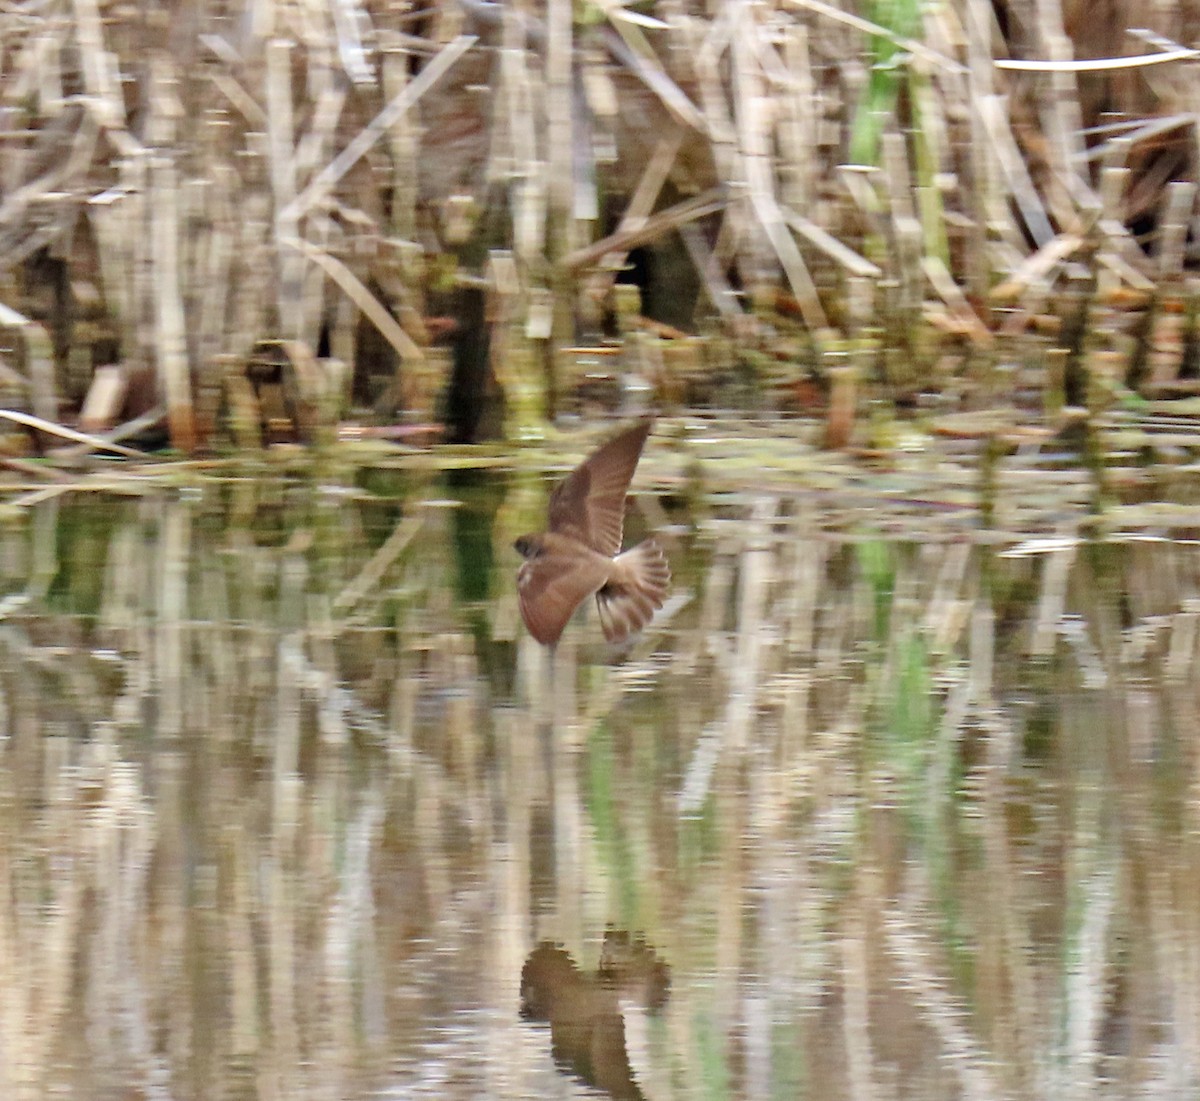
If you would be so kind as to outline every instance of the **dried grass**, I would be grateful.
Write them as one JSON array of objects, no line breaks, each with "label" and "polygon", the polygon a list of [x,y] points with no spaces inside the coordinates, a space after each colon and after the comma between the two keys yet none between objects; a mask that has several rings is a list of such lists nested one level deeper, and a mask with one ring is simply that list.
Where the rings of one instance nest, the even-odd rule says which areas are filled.
[{"label": "dried grass", "polygon": [[[1077,58],[1057,3],[1041,3],[1019,41],[1003,42],[991,5],[972,0],[897,15],[888,27],[816,0],[773,5],[680,3],[649,11],[614,3],[581,8],[557,0],[515,8],[472,0],[437,0],[424,8],[338,0],[301,7],[195,8],[174,24],[79,0],[66,19],[20,4],[0,12],[0,102],[7,155],[0,190],[0,322],[20,335],[27,410],[47,421],[66,419],[82,400],[91,367],[116,357],[131,371],[151,368],[175,444],[189,451],[211,432],[201,393],[224,384],[221,356],[243,357],[262,339],[298,340],[355,366],[360,391],[375,371],[401,415],[431,414],[429,373],[424,320],[447,283],[481,281],[507,304],[484,324],[520,368],[487,372],[510,409],[509,431],[526,432],[548,404],[574,400],[557,376],[557,349],[594,335],[611,303],[613,275],[636,248],[663,264],[691,266],[704,298],[670,307],[711,339],[733,336],[732,355],[686,396],[694,402],[722,401],[719,375],[743,369],[766,400],[787,406],[806,379],[823,387],[851,341],[863,400],[939,390],[962,403],[994,400],[994,368],[1021,361],[1082,363],[1119,401],[1144,383],[1165,387],[1190,379],[1195,290],[1183,270],[1196,196],[1184,114],[1127,118],[1095,128],[1080,81],[1175,79],[1197,56],[1170,38],[1183,16],[1169,4],[1156,14],[1156,33],[1130,37],[1128,56]],[[1055,370],[1022,372],[1029,408],[1057,409]],[[358,317],[382,333],[394,361],[359,364]],[[661,313],[671,277],[650,275],[644,308]],[[512,255],[501,289],[486,256]],[[1142,373],[1136,331],[1149,332],[1149,369]],[[846,165],[849,148],[867,150],[869,163]],[[1177,162],[1152,156],[1157,147],[1181,149]],[[1149,217],[1155,226],[1146,241],[1131,236]],[[680,393],[679,381],[661,378],[661,395]],[[873,287],[871,308],[846,310]]]}]

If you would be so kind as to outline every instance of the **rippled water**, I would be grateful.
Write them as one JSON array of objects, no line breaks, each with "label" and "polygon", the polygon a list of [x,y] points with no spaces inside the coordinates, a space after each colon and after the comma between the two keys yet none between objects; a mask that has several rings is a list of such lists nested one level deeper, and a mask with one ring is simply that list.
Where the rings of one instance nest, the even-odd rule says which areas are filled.
[{"label": "rippled water", "polygon": [[523,633],[515,603],[513,536],[535,524],[547,487],[537,479],[470,473],[366,476],[326,486],[236,480],[128,497],[50,498],[0,530],[0,1090],[4,1098],[539,1098],[605,1095],[622,1098],[992,1098],[1193,1097],[1200,1088],[1200,818],[1196,662],[1200,616],[1200,549],[1186,542],[981,539],[940,529],[935,541],[902,536],[771,490],[699,500],[645,497],[629,528],[664,530],[677,595],[643,640],[621,654],[605,648],[593,613],[574,621],[553,659]]}]

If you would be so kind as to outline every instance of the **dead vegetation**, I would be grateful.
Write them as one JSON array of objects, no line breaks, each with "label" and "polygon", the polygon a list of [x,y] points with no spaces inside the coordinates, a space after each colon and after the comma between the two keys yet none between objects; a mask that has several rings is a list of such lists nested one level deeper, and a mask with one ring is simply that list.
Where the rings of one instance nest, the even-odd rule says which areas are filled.
[{"label": "dead vegetation", "polygon": [[[312,410],[328,425],[355,409],[385,423],[444,424],[452,439],[521,434],[553,410],[629,404],[648,392],[658,404],[828,411],[828,444],[861,443],[863,402],[946,411],[992,408],[1009,427],[1040,415],[1054,428],[1069,405],[1094,418],[1197,390],[1196,279],[1188,264],[1195,217],[1195,51],[1186,47],[1194,4],[1158,5],[1153,29],[1137,29],[1126,6],[965,0],[933,6],[898,0],[875,14],[818,0],[498,3],[470,0],[135,4],[77,0],[68,5],[7,4],[0,13],[0,316],[4,405],[45,422],[101,429],[164,418],[171,443],[186,452],[229,440],[312,439]],[[248,364],[259,347],[294,348],[281,363],[292,414],[267,404]]]}]

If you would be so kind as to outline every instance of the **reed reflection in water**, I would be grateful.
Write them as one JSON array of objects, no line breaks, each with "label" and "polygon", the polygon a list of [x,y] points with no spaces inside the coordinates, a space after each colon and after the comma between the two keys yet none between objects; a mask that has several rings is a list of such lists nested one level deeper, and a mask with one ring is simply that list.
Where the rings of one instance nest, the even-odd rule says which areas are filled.
[{"label": "reed reflection in water", "polygon": [[543,504],[539,486],[497,479],[472,487],[425,478],[373,495],[264,482],[73,504],[51,499],[0,532],[0,1096],[104,1098],[571,1097],[596,1087],[615,1097],[996,1098],[1194,1096],[1200,1085],[1200,807],[1196,750],[1200,550],[1177,542],[974,544],[965,539],[890,540],[830,529],[820,512],[779,495],[712,503],[703,520],[681,514],[669,548],[678,596],[628,654],[610,655],[592,624],[572,624],[553,660],[519,629],[509,543]]}]

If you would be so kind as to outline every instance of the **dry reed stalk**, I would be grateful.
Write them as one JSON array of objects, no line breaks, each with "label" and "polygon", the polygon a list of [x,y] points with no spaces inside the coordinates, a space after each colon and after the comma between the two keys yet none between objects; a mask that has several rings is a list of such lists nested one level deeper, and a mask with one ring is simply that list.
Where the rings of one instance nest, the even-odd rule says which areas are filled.
[{"label": "dry reed stalk", "polygon": [[1098,416],[1110,410],[1117,399],[1119,391],[1124,390],[1124,380],[1128,373],[1129,357],[1127,352],[1108,348],[1096,348],[1089,353],[1084,362],[1087,379],[1085,403],[1091,416]]},{"label": "dry reed stalk", "polygon": [[[327,162],[334,148],[337,127],[346,101],[346,91],[333,82],[332,70],[324,65],[312,65],[310,81],[318,98],[310,126],[298,143],[295,154],[295,173],[297,180],[309,178],[314,166]],[[311,267],[303,276],[303,300],[299,315],[302,327],[301,340],[308,348],[317,349],[328,311],[325,300],[326,275],[317,267]],[[307,235],[320,250],[330,251],[336,233],[332,219],[321,215],[308,218]],[[397,129],[403,128],[403,122],[397,124]]]},{"label": "dry reed stalk", "polygon": [[24,380],[30,394],[30,406],[35,416],[43,422],[56,422],[59,414],[57,390],[54,373],[53,351],[49,336],[43,326],[32,321],[6,305],[0,302],[0,326],[13,329],[19,333],[25,348],[25,358],[26,375]]},{"label": "dry reed stalk", "polygon": [[506,18],[502,22],[502,42],[497,50],[494,65],[493,99],[488,132],[488,153],[482,179],[489,185],[496,184],[507,186],[518,177],[517,139],[514,128],[518,119],[528,119],[527,112],[518,106],[516,98],[519,86],[516,78],[524,62],[523,39],[517,26],[517,15],[514,9],[506,8]]},{"label": "dry reed stalk", "polygon": [[[190,369],[197,333],[197,313],[201,295],[199,273],[207,259],[209,246],[207,181],[185,173],[181,179],[178,209],[179,227],[178,260],[181,273],[181,285],[180,290],[186,328]],[[75,357],[79,364],[78,373],[82,385],[94,380],[91,360],[95,353],[94,347],[80,347],[76,346]],[[202,432],[200,411],[199,376],[199,371],[193,377],[197,384],[197,392],[194,399],[198,438]],[[75,342],[82,340],[84,333],[75,333]],[[125,368],[119,369],[123,375]]]},{"label": "dry reed stalk", "polygon": [[[119,86],[117,58],[104,48],[103,28],[98,3],[94,0],[73,0],[75,27],[86,89],[90,98],[89,106],[102,126],[124,132],[125,116],[123,99]],[[122,135],[126,141],[134,140],[126,133]]]},{"label": "dry reed stalk", "polygon": [[1116,289],[1113,277],[1139,290],[1149,292],[1154,289],[1154,284],[1144,271],[1148,266],[1145,255],[1121,220],[1121,211],[1130,176],[1129,167],[1117,161],[1129,152],[1122,142],[1113,142],[1111,151],[1112,163],[1106,163],[1101,170],[1100,206],[1101,216],[1096,226],[1103,243],[1097,257],[1101,262],[1097,280],[1101,297],[1110,297]]},{"label": "dry reed stalk", "polygon": [[910,316],[919,308],[921,295],[920,290],[924,282],[921,266],[923,232],[914,201],[912,182],[906,147],[903,137],[896,130],[888,130],[881,137],[883,180],[896,248],[893,260],[893,273],[899,281],[897,306],[901,319]]},{"label": "dry reed stalk", "polygon": [[[153,332],[147,328],[147,318],[152,313],[151,234],[152,219],[150,202],[151,180],[150,150],[140,150],[117,161],[118,184],[92,201],[98,211],[111,207],[114,214],[111,244],[124,269],[120,274],[125,280],[124,301],[129,310],[128,323],[132,344],[139,356],[150,358],[153,351]],[[169,88],[163,88],[167,98],[157,101],[160,130],[170,128],[172,119],[177,117],[178,101],[172,101]],[[156,75],[166,77],[161,68]]]},{"label": "dry reed stalk", "polygon": [[947,99],[970,104],[966,116],[965,139],[967,150],[963,184],[960,191],[969,223],[965,229],[965,282],[976,302],[985,302],[991,281],[992,260],[987,241],[989,227],[1005,227],[1006,235],[1013,236],[1015,229],[1007,195],[997,184],[1001,178],[999,155],[988,137],[983,104],[996,103],[993,74],[990,30],[994,19],[992,6],[980,0],[966,0],[957,16],[960,21],[952,32],[945,34],[958,42],[967,60],[967,73],[957,80],[949,76],[941,77]]},{"label": "dry reed stalk", "polygon": [[[421,365],[426,355],[396,320],[350,269],[347,265],[309,241],[301,238],[281,239],[281,244],[294,250],[323,270],[343,292],[374,325],[400,357],[401,364]],[[400,383],[407,386],[402,376]]]},{"label": "dry reed stalk", "polygon": [[700,276],[702,283],[710,301],[725,321],[734,321],[744,315],[737,292],[733,290],[723,269],[699,228],[692,222],[680,226],[678,231],[693,264]]},{"label": "dry reed stalk", "polygon": [[489,259],[488,297],[486,315],[490,328],[489,359],[493,374],[505,396],[506,406],[506,435],[510,438],[518,438],[534,430],[542,416],[542,393],[533,370],[532,353],[518,332],[522,297],[519,270],[512,254],[502,250],[492,250]]},{"label": "dry reed stalk", "polygon": [[958,198],[949,186],[954,177],[951,170],[956,162],[951,154],[950,115],[956,110],[957,102],[951,103],[923,67],[917,65],[909,78],[910,95],[913,99],[913,108],[919,121],[914,144],[914,157],[917,180],[916,187],[917,204],[922,222],[926,253],[930,259],[946,264],[950,262],[950,220],[948,206]]},{"label": "dry reed stalk", "polygon": [[791,209],[782,208],[782,214],[785,222],[797,233],[806,239],[809,243],[846,268],[849,273],[860,278],[879,278],[883,274],[879,267],[859,254],[809,219]]},{"label": "dry reed stalk", "polygon": [[172,445],[183,453],[191,453],[195,444],[195,427],[186,343],[185,322],[177,251],[179,224],[177,207],[178,179],[174,164],[166,157],[157,157],[151,167],[151,197],[154,242],[156,359],[167,408],[167,418]]},{"label": "dry reed stalk", "polygon": [[813,152],[817,147],[817,120],[823,107],[823,97],[818,91],[813,73],[809,34],[804,26],[798,24],[785,28],[782,59],[783,85],[780,110],[776,130],[781,154],[780,173],[780,198],[785,209],[811,211],[817,196],[817,173]]},{"label": "dry reed stalk", "polygon": [[1074,61],[1072,44],[1065,32],[1060,0],[1037,0],[1035,7],[1038,34],[1048,59],[1056,64],[1042,77],[1048,91],[1041,120],[1048,139],[1047,154],[1057,184],[1065,189],[1067,193],[1086,202],[1090,196],[1090,188],[1079,174],[1077,166],[1086,163],[1078,85],[1070,63]]},{"label": "dry reed stalk", "polygon": [[[644,227],[651,214],[672,169],[683,140],[683,130],[677,127],[659,140],[639,179],[632,195],[615,230],[615,234],[632,233]],[[604,266],[608,271],[597,289],[601,292],[610,289],[618,271],[625,267],[628,252],[618,250],[604,257]]]},{"label": "dry reed stalk", "polygon": [[237,111],[243,121],[254,130],[265,130],[268,124],[267,113],[259,103],[240,82],[228,74],[218,70],[209,74],[214,85]]},{"label": "dry reed stalk", "polygon": [[277,217],[300,217],[321,202],[354,165],[420,100],[477,41],[474,36],[460,35],[445,45],[411,82],[407,83],[388,103],[304,188]]},{"label": "dry reed stalk", "polygon": [[[739,267],[752,297],[775,276],[776,265],[771,256],[772,249],[783,263],[783,247],[790,261],[798,254],[793,241],[781,246],[776,243],[786,232],[780,232],[779,215],[772,209],[774,194],[774,165],[768,151],[770,125],[773,120],[773,111],[766,94],[766,84],[757,48],[758,24],[751,6],[745,3],[731,4],[730,39],[727,52],[729,108],[736,145],[733,174],[729,181],[745,188],[750,201],[745,211],[737,258]],[[797,276],[802,287],[810,280],[801,259]],[[797,299],[810,297],[807,286],[803,291],[793,287]]]},{"label": "dry reed stalk", "polygon": [[57,424],[11,410],[0,409],[0,419],[23,425],[47,434],[87,445],[96,450],[107,451],[133,458],[144,459],[143,453],[103,438],[76,431]]},{"label": "dry reed stalk", "polygon": [[1195,213],[1196,183],[1187,181],[1175,181],[1166,187],[1166,203],[1161,224],[1158,254],[1158,279],[1163,280],[1178,279],[1183,268],[1186,233]]},{"label": "dry reed stalk", "polygon": [[675,229],[725,208],[729,200],[728,190],[724,187],[718,187],[651,215],[639,229],[616,233],[566,255],[559,262],[561,269],[572,273],[593,265],[612,252],[627,251],[642,244],[655,240],[670,230]]},{"label": "dry reed stalk", "polygon": [[[1200,55],[1200,51],[1181,47],[1166,53],[1106,58],[1075,59],[1070,57],[1042,59],[1000,59],[995,62],[996,68],[1014,71],[1057,74],[1062,73],[1072,74],[1115,71],[1125,69],[1141,68],[1185,60],[1193,60]],[[1130,34],[1146,33],[1131,28]]]},{"label": "dry reed stalk", "polygon": [[720,6],[705,32],[700,21],[692,21],[685,27],[693,60],[692,66],[699,89],[703,113],[703,129],[708,134],[710,151],[718,181],[729,184],[741,181],[742,174],[738,165],[737,140],[732,117],[724,92],[721,72],[722,58],[730,43],[734,20],[738,10],[736,5],[729,4]]},{"label": "dry reed stalk", "polygon": [[329,12],[334,26],[339,58],[346,74],[354,85],[369,87],[375,83],[375,75],[364,42],[374,37],[374,30],[367,7],[358,0],[331,0]]},{"label": "dry reed stalk", "polygon": [[[1044,246],[1054,237],[1055,232],[1047,212],[1045,203],[1034,184],[1027,165],[1014,136],[1006,112],[1006,102],[1001,95],[987,95],[977,101],[980,120],[989,145],[994,151],[1009,194],[1011,194],[1022,216],[1025,228],[1039,248]],[[993,206],[988,213],[994,216],[997,212]],[[1009,219],[1005,218],[1001,225],[1008,225]],[[1002,205],[1001,199],[997,199],[997,205]]]},{"label": "dry reed stalk", "polygon": [[613,19],[611,28],[606,28],[604,40],[610,54],[643,83],[659,98],[666,109],[678,122],[702,134],[706,133],[706,119],[678,85],[667,73],[650,45],[640,31],[624,20]]},{"label": "dry reed stalk", "polygon": [[[417,206],[419,195],[419,167],[421,127],[414,108],[400,116],[387,130],[387,138],[392,168],[392,197],[389,229],[392,236],[405,241],[414,241],[417,235]],[[408,81],[408,54],[398,45],[385,40],[381,65],[384,96],[391,102],[402,94]]]},{"label": "dry reed stalk", "polygon": [[[547,171],[543,256],[550,263],[547,291],[551,297],[539,306],[533,298],[526,332],[532,340],[541,340],[540,330],[547,330],[541,356],[546,386],[547,411],[553,414],[561,387],[557,375],[557,348],[570,343],[574,335],[574,294],[567,270],[556,266],[559,260],[575,250],[584,219],[595,219],[594,187],[583,193],[584,181],[578,179],[574,144],[585,132],[581,126],[583,120],[574,118],[576,97],[573,76],[573,37],[572,0],[547,0],[547,30],[542,78],[543,82]],[[545,311],[546,321],[536,321],[537,308]]]},{"label": "dry reed stalk", "polygon": [[940,257],[926,254],[922,259],[921,265],[927,279],[949,310],[957,323],[977,347],[989,347],[992,342],[992,334],[978,316]]},{"label": "dry reed stalk", "polygon": [[1018,298],[1031,286],[1042,288],[1042,298],[1048,289],[1049,277],[1062,262],[1072,256],[1084,246],[1084,238],[1076,233],[1063,233],[1054,237],[1024,260],[1019,268],[1010,273],[1004,281],[992,290],[992,300],[1003,302]]},{"label": "dry reed stalk", "polygon": [[[70,195],[64,190],[81,173],[86,172],[96,153],[100,127],[93,117],[76,109],[54,113],[58,115],[34,135],[35,142],[27,152],[28,160],[15,156],[13,167],[14,185],[0,203],[0,226],[8,227],[7,236],[0,238],[7,264],[15,264],[58,242],[71,227],[74,206],[66,201]],[[44,167],[46,161],[52,165],[28,182],[22,183],[22,169],[29,173]],[[69,139],[71,149],[64,153],[63,147]],[[78,124],[69,138],[70,124]]]},{"label": "dry reed stalk", "polygon": [[506,22],[506,46],[502,52],[501,71],[505,90],[512,106],[508,114],[514,182],[512,228],[514,251],[521,264],[518,270],[536,270],[545,245],[547,189],[539,169],[540,155],[536,122],[534,79],[528,68],[523,50],[508,44],[508,36],[514,34],[515,19]]},{"label": "dry reed stalk", "polygon": [[179,204],[179,176],[172,151],[176,143],[178,121],[184,110],[177,98],[178,79],[168,57],[158,54],[151,63],[151,110],[148,132],[156,151],[148,156],[147,175],[150,251],[144,268],[148,281],[146,302],[153,311],[153,361],[167,407],[167,419],[172,445],[187,454],[195,447],[195,427],[187,349],[186,322],[183,303],[183,277],[179,262],[181,223]]},{"label": "dry reed stalk", "polygon": [[297,167],[292,96],[292,57],[294,42],[284,38],[275,38],[266,43],[264,76],[267,110],[267,153],[275,218],[273,235],[277,251],[278,275],[274,281],[279,330],[284,339],[301,340],[304,335],[301,287],[303,275],[300,254],[286,245],[298,235],[299,215],[293,207],[297,192]]},{"label": "dry reed stalk", "polygon": [[349,400],[352,375],[352,367],[356,357],[356,343],[355,324],[357,320],[357,311],[352,299],[340,294],[330,305],[329,358],[326,362],[326,368],[341,381],[336,391],[343,411]]},{"label": "dry reed stalk", "polygon": [[96,240],[100,284],[110,317],[117,330],[123,348],[138,348],[137,313],[135,309],[133,258],[130,242],[136,200],[127,191],[135,182],[134,162],[123,162],[117,169],[122,185],[91,199],[86,207],[87,221]]},{"label": "dry reed stalk", "polygon": [[[226,161],[212,164],[211,178],[206,190],[209,230],[204,237],[204,253],[196,265],[202,274],[196,304],[196,359],[202,365],[209,365],[227,344],[231,277],[235,264],[233,252],[236,233],[233,227],[235,177],[231,166]],[[220,124],[214,120],[211,125],[215,127]]]},{"label": "dry reed stalk", "polygon": [[[36,462],[9,457],[0,457],[0,465],[29,478],[42,478],[61,483],[66,482],[70,484],[56,487],[61,491],[67,491],[73,484],[75,480],[71,475],[45,466]],[[40,502],[51,487],[45,489],[35,490],[7,502],[14,508],[21,509]]]},{"label": "dry reed stalk", "polygon": [[1148,359],[1149,381],[1154,385],[1178,379],[1183,359],[1187,320],[1186,285],[1183,278],[1184,245],[1188,227],[1192,221],[1195,205],[1196,186],[1189,182],[1177,182],[1169,185],[1161,232],[1158,262],[1159,299],[1150,330]]}]

